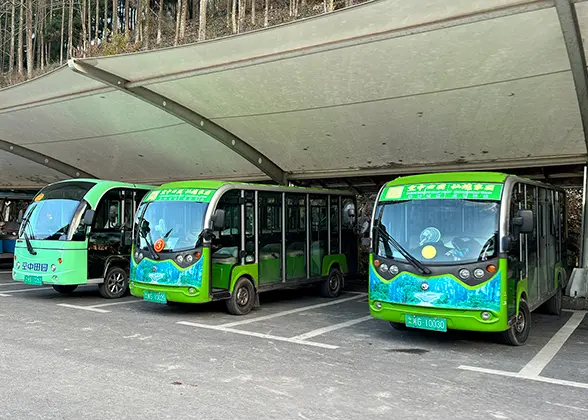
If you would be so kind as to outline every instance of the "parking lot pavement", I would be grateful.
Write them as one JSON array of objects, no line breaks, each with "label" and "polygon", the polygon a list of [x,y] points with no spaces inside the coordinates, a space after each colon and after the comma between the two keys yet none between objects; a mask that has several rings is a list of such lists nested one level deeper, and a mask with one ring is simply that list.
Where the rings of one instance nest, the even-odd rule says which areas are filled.
[{"label": "parking lot pavement", "polygon": [[115,419],[204,418],[214,420],[229,417],[244,419],[352,419],[378,418],[426,419],[585,419],[588,415],[588,356],[585,351],[588,340],[588,319],[583,312],[566,312],[560,317],[534,314],[532,335],[527,346],[515,348],[499,344],[491,336],[459,332],[443,334],[418,331],[396,331],[384,322],[370,319],[365,294],[344,292],[338,299],[324,299],[311,290],[262,294],[261,306],[245,317],[227,315],[222,302],[199,306],[181,305],[168,306],[145,302],[130,296],[113,301],[100,298],[95,286],[82,287],[70,295],[61,295],[48,288],[31,288],[11,283],[10,275],[0,274],[0,378],[0,419]]}]

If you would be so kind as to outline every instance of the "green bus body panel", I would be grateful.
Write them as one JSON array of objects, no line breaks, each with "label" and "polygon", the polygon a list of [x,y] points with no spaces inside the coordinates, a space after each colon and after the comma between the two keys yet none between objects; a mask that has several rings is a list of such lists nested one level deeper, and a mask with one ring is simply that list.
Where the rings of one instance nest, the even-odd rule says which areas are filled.
[{"label": "green bus body panel", "polygon": [[344,274],[348,274],[347,260],[345,255],[341,254],[334,254],[332,255],[327,255],[323,258],[322,271],[322,276],[327,277],[331,269],[335,264],[339,265],[340,270]]},{"label": "green bus body panel", "polygon": [[[24,240],[18,239],[15,248],[15,259],[13,267],[13,279],[18,282],[24,282],[26,275],[41,276],[43,284],[54,285],[78,285],[87,284],[87,241],[66,241],[44,240],[31,240],[31,244],[38,255],[31,255],[28,251]],[[56,271],[51,270],[52,265],[56,265]],[[57,262],[60,257],[62,259],[62,263]],[[57,275],[57,281],[53,278]]]},{"label": "green bus body panel", "polygon": [[233,293],[235,285],[239,278],[243,276],[251,278],[256,288],[259,286],[258,281],[258,271],[259,269],[258,264],[248,264],[244,265],[237,265],[233,268],[229,290],[232,294]]},{"label": "green bus body panel", "polygon": [[[448,329],[492,332],[503,331],[508,328],[507,263],[505,259],[499,259],[498,270],[494,276],[477,286],[470,286],[462,282],[454,275],[423,276],[413,273],[402,272],[390,280],[385,280],[377,272],[373,263],[374,258],[372,253],[369,261],[370,271],[369,302],[371,316],[375,318],[404,324],[406,315],[418,315],[436,318],[446,318]],[[426,280],[430,284],[431,289],[426,293],[416,288],[415,284]],[[433,300],[419,300],[421,294],[434,293]],[[481,314],[484,310],[492,315],[489,320],[483,320]],[[466,296],[465,301],[461,301],[457,298],[458,294]],[[381,308],[376,308],[376,302],[381,303]],[[403,302],[393,302],[400,297]]]}]

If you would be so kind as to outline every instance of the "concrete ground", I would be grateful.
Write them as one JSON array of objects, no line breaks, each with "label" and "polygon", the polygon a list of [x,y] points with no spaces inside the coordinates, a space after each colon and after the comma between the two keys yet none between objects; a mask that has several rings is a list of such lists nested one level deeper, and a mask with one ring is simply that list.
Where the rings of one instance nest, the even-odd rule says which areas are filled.
[{"label": "concrete ground", "polygon": [[323,299],[311,290],[263,294],[260,307],[246,317],[229,316],[222,303],[198,306],[164,306],[129,297],[114,302],[100,298],[96,286],[86,286],[65,297],[48,288],[34,288],[13,283],[8,269],[0,269],[0,419],[207,419],[406,419],[577,419],[588,419],[588,319],[583,312],[566,312],[560,317],[534,314],[532,336],[526,346],[517,348],[502,345],[491,336],[466,333],[431,333],[413,330],[399,333],[386,323],[370,319],[364,292],[345,292],[336,300]]}]

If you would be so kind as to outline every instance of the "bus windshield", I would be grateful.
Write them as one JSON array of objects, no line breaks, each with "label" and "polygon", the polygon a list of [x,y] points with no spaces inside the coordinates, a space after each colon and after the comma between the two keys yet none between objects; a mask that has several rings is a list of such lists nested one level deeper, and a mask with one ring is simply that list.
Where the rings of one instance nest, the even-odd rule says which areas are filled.
[{"label": "bus windshield", "polygon": [[148,250],[147,240],[153,244],[161,237],[164,241],[162,252],[179,252],[195,248],[203,228],[204,218],[208,203],[185,201],[155,201],[142,204],[137,213],[138,219],[136,225],[137,230],[139,222],[149,227],[146,240],[138,231],[135,235],[138,247],[143,250]]},{"label": "bus windshield", "polygon": [[497,255],[497,239],[499,219],[499,202],[491,201],[456,199],[420,199],[379,204],[376,213],[374,236],[377,240],[375,251],[378,256],[402,260],[406,260],[394,245],[394,241],[420,261],[426,264],[437,263],[446,264],[458,261],[462,263],[484,261]]},{"label": "bus windshield", "polygon": [[80,182],[73,182],[53,184],[43,189],[35,198],[27,210],[20,228],[19,237],[23,237],[26,232],[28,239],[45,240],[83,240],[83,230],[79,235],[73,236],[80,226],[81,216],[88,204],[83,200],[85,194],[93,187],[94,183],[78,181]]}]

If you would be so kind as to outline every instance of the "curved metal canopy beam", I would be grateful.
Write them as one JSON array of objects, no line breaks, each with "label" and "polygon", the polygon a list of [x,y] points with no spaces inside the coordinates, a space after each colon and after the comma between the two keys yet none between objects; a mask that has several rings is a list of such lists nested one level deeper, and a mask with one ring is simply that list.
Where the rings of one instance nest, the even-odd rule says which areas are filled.
[{"label": "curved metal canopy beam", "polygon": [[4,140],[0,140],[0,150],[2,150],[12,154],[37,163],[41,165],[54,170],[72,178],[99,178],[80,169],[46,155]]},{"label": "curved metal canopy beam", "polygon": [[146,102],[186,122],[220,142],[251,163],[279,184],[288,185],[287,173],[265,155],[232,133],[207,118],[180,104],[145,87],[127,87],[130,81],[111,73],[98,68],[85,61],[70,59],[68,64],[74,71],[122,91]]},{"label": "curved metal canopy beam", "polygon": [[577,14],[575,9],[574,0],[555,0],[555,5],[566,47],[576,91],[579,108],[587,150],[588,152],[588,73],[581,32],[579,27]]}]

